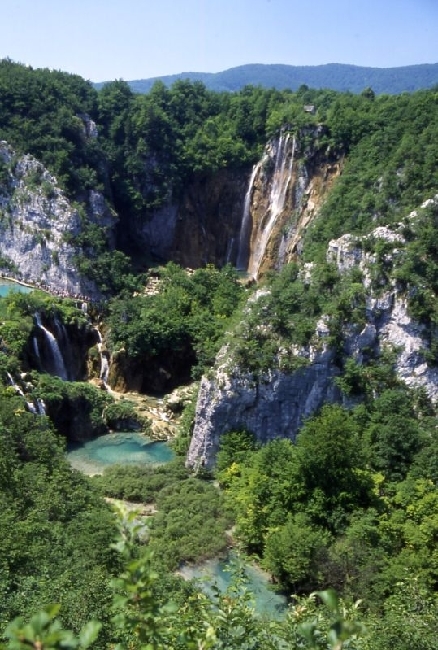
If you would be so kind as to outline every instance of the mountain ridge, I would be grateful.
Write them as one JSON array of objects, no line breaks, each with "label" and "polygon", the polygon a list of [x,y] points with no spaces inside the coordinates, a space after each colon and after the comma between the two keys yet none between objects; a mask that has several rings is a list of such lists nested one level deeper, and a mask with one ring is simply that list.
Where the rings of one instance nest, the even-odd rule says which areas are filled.
[{"label": "mountain ridge", "polygon": [[[131,90],[137,93],[147,93],[156,81],[161,81],[168,87],[179,80],[201,81],[210,90],[221,92],[226,91],[230,92],[237,91],[247,85],[253,85],[282,90],[286,89],[297,90],[302,84],[314,88],[320,88],[359,93],[367,87],[372,87],[377,94],[394,94],[428,88],[438,84],[438,63],[429,63],[389,68],[363,67],[350,64],[328,63],[314,66],[297,66],[285,64],[246,64],[215,73],[205,72],[184,72],[128,81]],[[94,83],[94,87],[100,89],[109,81]]]}]

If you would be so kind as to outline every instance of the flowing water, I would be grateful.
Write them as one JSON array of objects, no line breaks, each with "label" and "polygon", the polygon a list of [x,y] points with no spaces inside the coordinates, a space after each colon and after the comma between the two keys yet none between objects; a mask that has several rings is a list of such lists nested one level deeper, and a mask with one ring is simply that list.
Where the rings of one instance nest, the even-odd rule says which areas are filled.
[{"label": "flowing water", "polygon": [[274,170],[271,183],[271,187],[269,201],[269,217],[266,223],[263,222],[259,227],[248,271],[251,276],[257,279],[260,267],[272,232],[278,218],[285,208],[288,191],[292,177],[293,167],[296,145],[296,138],[288,133],[281,133],[276,145],[275,156]]},{"label": "flowing water", "polygon": [[243,568],[245,579],[245,587],[252,597],[255,609],[260,615],[264,615],[270,618],[281,618],[285,615],[287,608],[287,601],[285,597],[274,592],[271,588],[266,574],[252,564],[242,562],[232,551],[227,559],[215,559],[209,560],[199,565],[191,566],[187,565],[182,567],[178,572],[186,579],[198,579],[201,583],[202,587],[209,596],[213,594],[213,584],[221,593],[225,592],[235,578],[236,572],[240,576]]},{"label": "flowing water", "polygon": [[103,342],[102,335],[97,327],[96,330],[98,337],[98,341],[97,345],[100,357],[100,372],[99,377],[105,385],[107,384],[109,372],[109,363],[107,355],[103,350]]},{"label": "flowing water", "polygon": [[[72,467],[87,474],[101,474],[105,468],[113,464],[163,464],[173,459],[174,453],[165,442],[152,441],[139,433],[126,432],[109,434],[84,443],[69,444],[66,456]],[[252,565],[239,563],[243,566],[247,579],[246,588],[253,596],[256,610],[262,615],[279,618],[283,616],[287,607],[286,598],[275,593],[269,587],[269,583],[264,573]],[[206,592],[211,594],[214,583],[220,591],[226,591],[233,579],[236,557],[231,553],[227,560],[214,559],[197,566],[186,566],[181,568],[180,573],[187,579],[200,579]],[[42,325],[38,314],[36,320],[37,326],[43,331],[51,350],[56,369],[55,374],[63,378],[68,378],[61,352],[53,334]],[[34,289],[17,283],[0,280],[0,297],[6,296],[12,290],[28,293]],[[36,414],[45,415],[45,402],[39,398],[36,403],[28,402],[28,409]],[[102,354],[101,378],[105,380],[107,370],[105,364],[106,358]],[[24,394],[9,374],[9,381],[24,398]],[[33,338],[33,343],[36,356],[40,355],[37,339]],[[250,187],[255,176],[254,171]],[[61,337],[64,332],[57,332]],[[151,406],[156,406],[154,399]]]},{"label": "flowing water", "polygon": [[263,161],[261,161],[256,165],[254,167],[249,182],[244,202],[244,209],[239,238],[239,246],[236,263],[236,269],[240,271],[247,271],[250,253],[251,221],[251,214],[250,210],[254,181],[259,171]]},{"label": "flowing water", "polygon": [[55,336],[41,323],[40,315],[36,312],[35,317],[35,321],[38,328],[43,332],[47,342],[49,350],[50,348],[52,365],[51,374],[55,375],[64,380],[68,380],[68,375],[62,354]]},{"label": "flowing water", "polygon": [[84,443],[77,443],[69,445],[67,449],[67,458],[73,467],[87,474],[93,474],[102,473],[105,468],[113,464],[163,464],[173,459],[174,453],[165,442],[153,441],[140,434],[131,432],[115,433],[102,436]]}]

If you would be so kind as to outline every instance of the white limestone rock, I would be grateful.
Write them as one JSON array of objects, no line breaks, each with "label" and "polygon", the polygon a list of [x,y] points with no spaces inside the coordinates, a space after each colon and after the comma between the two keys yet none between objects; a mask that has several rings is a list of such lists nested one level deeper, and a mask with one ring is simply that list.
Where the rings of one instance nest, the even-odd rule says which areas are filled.
[{"label": "white limestone rock", "polygon": [[[0,142],[0,157],[10,168],[9,186],[0,188],[0,251],[3,258],[12,262],[18,270],[17,274],[20,279],[45,286],[51,290],[71,295],[84,295],[90,298],[100,297],[99,291],[93,282],[79,274],[75,266],[75,258],[81,251],[71,243],[81,230],[81,220],[77,209],[71,204],[57,184],[57,180],[33,157],[29,155],[18,157],[7,143]],[[89,203],[90,207],[90,219],[110,232],[115,222],[114,214],[109,210],[101,193],[91,191]]]},{"label": "white limestone rock", "polygon": [[326,349],[313,354],[313,362],[292,373],[284,373],[278,370],[272,370],[255,379],[251,375],[243,373],[231,374],[220,367],[212,379],[204,377],[200,384],[193,435],[187,458],[187,466],[196,469],[200,467],[209,468],[213,466],[221,435],[229,431],[245,429],[253,432],[258,441],[264,443],[278,437],[294,439],[304,419],[312,414],[326,402],[333,402],[340,399],[339,391],[332,381],[339,371],[332,362],[334,354]]}]

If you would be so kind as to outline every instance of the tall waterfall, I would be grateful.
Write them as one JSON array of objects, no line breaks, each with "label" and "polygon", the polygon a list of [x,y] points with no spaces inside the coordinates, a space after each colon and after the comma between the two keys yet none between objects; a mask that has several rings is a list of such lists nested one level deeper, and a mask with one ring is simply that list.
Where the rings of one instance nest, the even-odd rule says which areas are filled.
[{"label": "tall waterfall", "polygon": [[255,179],[259,171],[262,161],[259,161],[259,163],[253,167],[253,169],[245,196],[243,217],[242,218],[239,240],[239,247],[236,262],[236,269],[242,271],[247,271],[250,253],[251,221],[251,212],[250,212],[252,192]]},{"label": "tall waterfall", "polygon": [[288,133],[281,132],[276,147],[274,169],[272,176],[271,186],[269,198],[269,205],[266,217],[259,225],[256,236],[252,235],[253,249],[248,270],[249,274],[256,279],[272,232],[278,218],[284,210],[288,191],[292,176],[293,167],[296,145],[296,138]]},{"label": "tall waterfall", "polygon": [[40,314],[36,312],[35,317],[36,325],[44,334],[52,359],[52,373],[64,380],[68,380],[68,376],[63,357],[57,341],[55,337],[47,328],[42,325],[41,321]]}]

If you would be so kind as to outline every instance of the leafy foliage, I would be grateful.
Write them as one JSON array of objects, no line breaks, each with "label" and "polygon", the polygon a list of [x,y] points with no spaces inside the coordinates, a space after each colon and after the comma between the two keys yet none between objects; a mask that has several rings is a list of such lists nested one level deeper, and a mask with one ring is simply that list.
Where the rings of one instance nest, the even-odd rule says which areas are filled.
[{"label": "leafy foliage", "polygon": [[64,450],[59,438],[55,435],[49,419],[24,411],[22,398],[8,396],[3,390],[0,396],[1,408],[0,437],[1,454],[0,471],[1,526],[2,532],[0,555],[1,626],[22,612],[36,612],[45,604],[56,601],[62,604],[62,622],[77,631],[91,618],[108,619],[109,580],[111,572],[118,567],[117,559],[108,547],[108,541],[115,536],[115,525],[110,511],[84,477],[72,472],[64,457]]},{"label": "leafy foliage", "polygon": [[195,365],[194,374],[199,375],[201,370],[211,365],[234,310],[244,295],[244,291],[231,267],[226,267],[220,271],[212,267],[197,270],[191,276],[179,267],[170,263],[161,272],[160,292],[154,295],[130,297],[124,296],[111,301],[109,323],[111,328],[110,343],[113,350],[123,348],[128,357],[146,364],[160,364],[184,380],[189,378],[190,368]]}]

